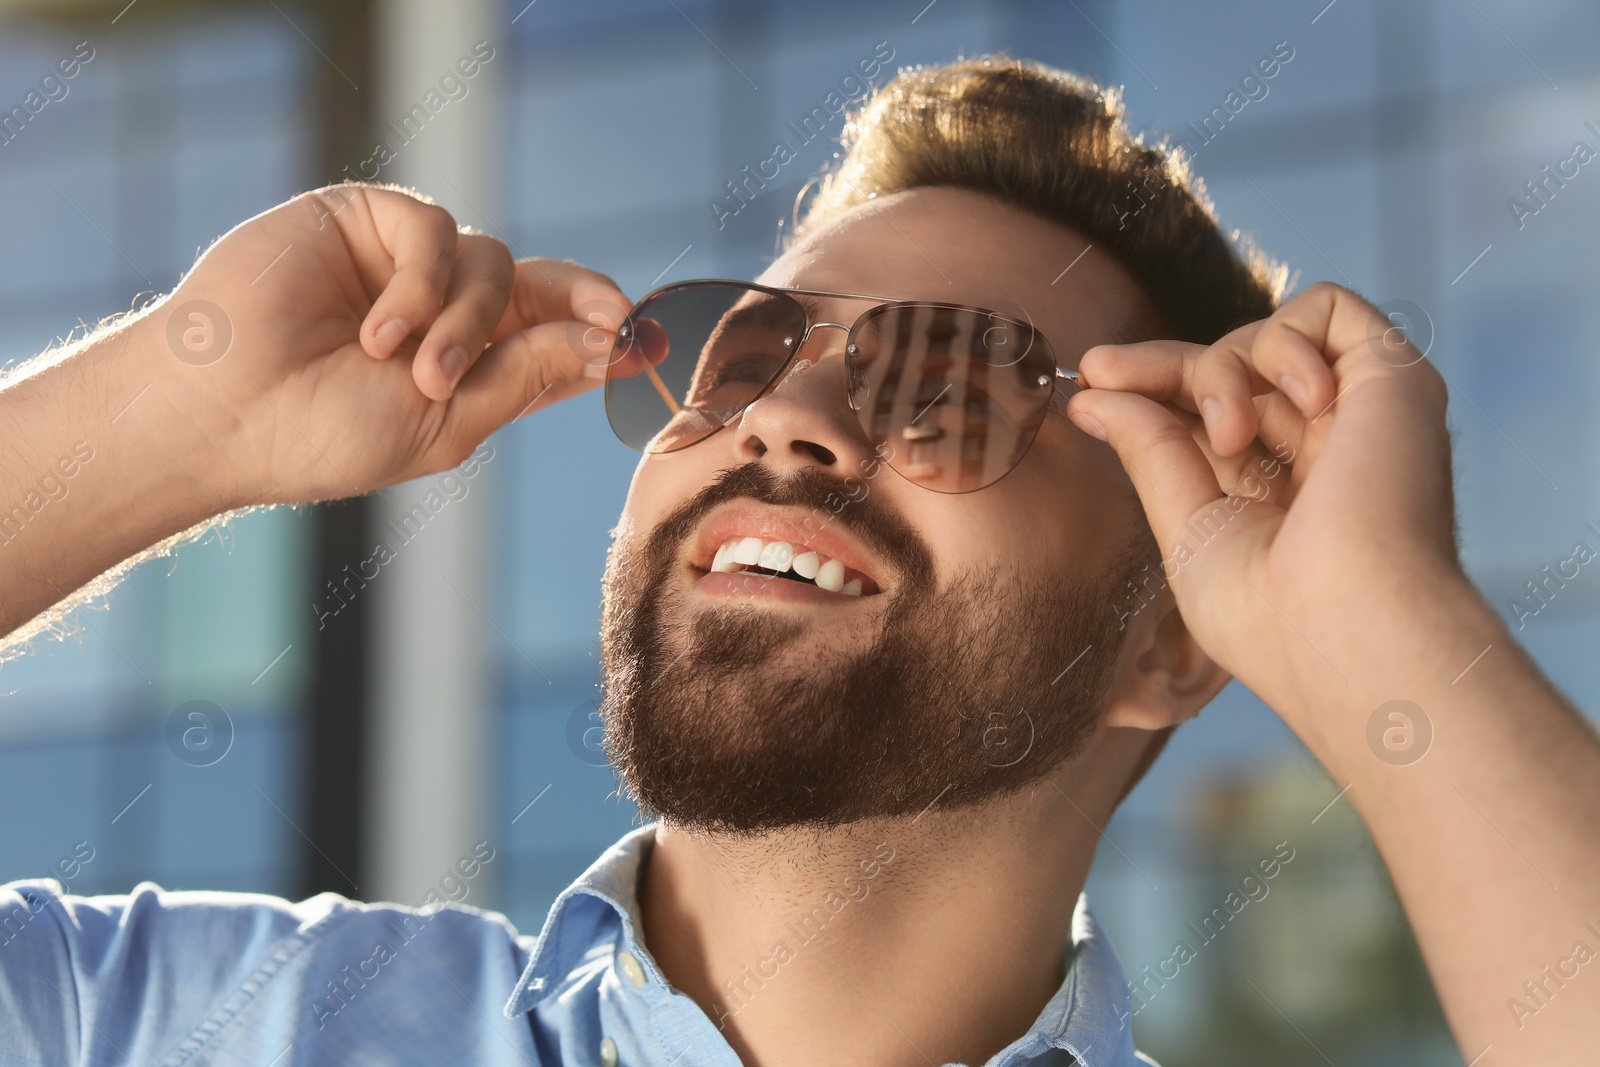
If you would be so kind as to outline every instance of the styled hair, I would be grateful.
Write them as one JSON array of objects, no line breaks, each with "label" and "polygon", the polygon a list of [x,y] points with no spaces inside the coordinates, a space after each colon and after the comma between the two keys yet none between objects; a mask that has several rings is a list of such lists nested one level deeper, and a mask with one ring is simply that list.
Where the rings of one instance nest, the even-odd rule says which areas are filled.
[{"label": "styled hair", "polygon": [[[953,186],[989,195],[1071,228],[1114,257],[1132,274],[1150,303],[1119,331],[1119,340],[1169,338],[1207,345],[1240,325],[1270,315],[1283,295],[1289,272],[1234,231],[1224,232],[1200,179],[1193,172],[1182,149],[1164,140],[1152,148],[1128,129],[1119,92],[1070,73],[1002,55],[984,55],[940,66],[904,68],[847,119],[839,158],[824,174],[790,236],[792,242],[872,197],[934,186]],[[1155,731],[1117,800],[1125,798],[1161,753],[1175,726]]]},{"label": "styled hair", "polygon": [[1156,313],[1156,320],[1128,325],[1140,335],[1209,344],[1237,326],[1270,315],[1282,294],[1288,273],[1234,232],[1224,234],[1200,179],[1193,175],[1181,148],[1147,146],[1126,125],[1119,92],[1034,62],[991,54],[935,67],[906,68],[875,92],[846,122],[840,159],[825,174],[791,235],[794,240],[872,197],[932,186],[955,186],[987,194],[1072,228],[1118,259],[1138,281]]}]

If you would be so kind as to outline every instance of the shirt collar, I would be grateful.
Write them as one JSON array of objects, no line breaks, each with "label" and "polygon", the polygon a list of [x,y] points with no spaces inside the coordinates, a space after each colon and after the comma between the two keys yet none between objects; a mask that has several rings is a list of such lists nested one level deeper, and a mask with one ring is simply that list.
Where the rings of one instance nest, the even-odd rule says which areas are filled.
[{"label": "shirt collar", "polygon": [[1067,946],[1066,978],[1026,1034],[996,1055],[991,1062],[994,1067],[1022,1067],[1054,1048],[1069,1052],[1080,1067],[1130,1067],[1137,1064],[1131,1030],[1131,998],[1121,965],[1106,935],[1088,909],[1086,895],[1080,894],[1073,917],[1071,943]]},{"label": "shirt collar", "polygon": [[[558,991],[595,945],[602,926],[620,920],[622,940],[652,983],[668,984],[639,937],[638,880],[655,841],[655,823],[632,830],[604,852],[552,905],[528,964],[504,1009],[508,1019],[524,1014]],[[1136,1063],[1129,1021],[1131,1001],[1124,974],[1111,945],[1080,895],[1073,917],[1071,944],[1066,947],[1066,978],[1027,1033],[992,1058],[992,1067],[1021,1067],[1053,1049],[1065,1050],[1084,1067],[1118,1067]]]},{"label": "shirt collar", "polygon": [[544,999],[555,994],[595,944],[602,924],[608,923],[612,912],[620,920],[624,942],[651,978],[665,982],[639,940],[642,924],[638,911],[637,882],[654,841],[655,823],[631,830],[608,849],[555,900],[548,913],[529,962],[503,1011],[508,1019],[529,1011]]}]

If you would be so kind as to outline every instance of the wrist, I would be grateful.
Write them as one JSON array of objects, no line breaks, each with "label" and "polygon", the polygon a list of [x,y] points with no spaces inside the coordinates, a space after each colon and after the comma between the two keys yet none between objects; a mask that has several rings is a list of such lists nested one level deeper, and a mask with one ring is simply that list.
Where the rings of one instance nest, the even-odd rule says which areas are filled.
[{"label": "wrist", "polygon": [[247,491],[241,460],[243,432],[235,398],[227,395],[211,362],[194,356],[168,326],[177,311],[170,296],[119,326],[94,355],[109,386],[105,400],[108,416],[137,468],[124,473],[141,483],[174,519],[189,519],[181,529],[215,515],[259,502]]},{"label": "wrist", "polygon": [[129,318],[87,344],[60,367],[73,384],[60,392],[75,410],[62,411],[62,425],[76,427],[98,458],[86,468],[87,482],[109,519],[144,541],[140,548],[244,503],[233,489],[228,461],[229,421],[205,410],[208,404],[182,372],[199,369],[182,365],[166,348],[162,304]]},{"label": "wrist", "polygon": [[1390,571],[1385,580],[1371,582],[1367,590],[1387,594],[1363,598],[1345,613],[1337,631],[1324,624],[1311,638],[1337,674],[1318,675],[1318,683],[1304,687],[1279,713],[1320,757],[1339,747],[1335,740],[1362,732],[1369,718],[1390,701],[1404,700],[1428,710],[1449,701],[1490,658],[1510,652],[1513,643],[1503,621],[1461,569],[1451,561],[1419,561]]}]

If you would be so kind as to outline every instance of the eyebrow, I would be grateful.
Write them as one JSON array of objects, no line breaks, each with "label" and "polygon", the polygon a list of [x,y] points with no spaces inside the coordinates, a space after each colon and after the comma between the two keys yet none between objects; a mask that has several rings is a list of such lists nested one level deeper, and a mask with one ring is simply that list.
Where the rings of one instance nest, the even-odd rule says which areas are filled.
[{"label": "eyebrow", "polygon": [[719,321],[713,332],[721,332],[732,329],[754,326],[783,324],[785,316],[782,312],[790,306],[782,299],[770,294],[760,294],[761,298],[753,302],[731,309]]}]

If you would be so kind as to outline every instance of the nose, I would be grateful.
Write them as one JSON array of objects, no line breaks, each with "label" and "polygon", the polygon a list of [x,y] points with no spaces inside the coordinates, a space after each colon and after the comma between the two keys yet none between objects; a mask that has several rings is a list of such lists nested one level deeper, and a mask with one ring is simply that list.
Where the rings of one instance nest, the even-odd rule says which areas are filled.
[{"label": "nose", "polygon": [[780,476],[806,466],[818,467],[840,478],[860,472],[875,454],[848,399],[843,340],[849,328],[837,323],[818,322],[813,327],[776,386],[745,408],[735,429],[735,447],[740,461],[759,460],[771,465]]}]

